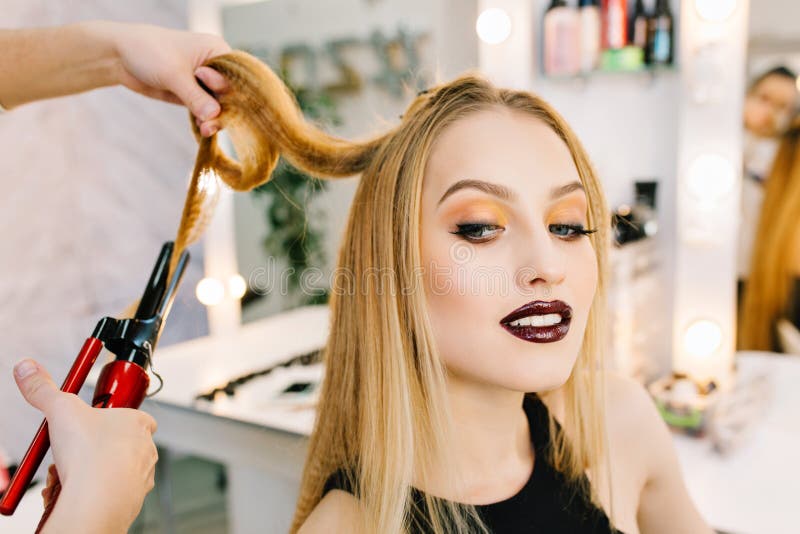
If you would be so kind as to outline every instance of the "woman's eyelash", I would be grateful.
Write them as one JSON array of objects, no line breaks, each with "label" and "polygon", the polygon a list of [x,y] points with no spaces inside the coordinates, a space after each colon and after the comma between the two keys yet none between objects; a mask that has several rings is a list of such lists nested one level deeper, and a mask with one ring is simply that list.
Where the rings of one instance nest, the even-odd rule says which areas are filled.
[{"label": "woman's eyelash", "polygon": [[[555,234],[568,239],[576,239],[580,237],[595,233],[598,229],[586,229],[580,224],[552,224],[547,228]],[[564,234],[560,234],[557,232],[567,230],[570,233]]]},{"label": "woman's eyelash", "polygon": [[491,230],[504,230],[498,225],[483,223],[463,223],[456,225],[458,230],[451,232],[453,234],[459,235],[470,241],[480,241],[487,237],[486,234],[481,233],[486,229]]},{"label": "woman's eyelash", "polygon": [[[504,230],[501,226],[487,223],[463,223],[457,225],[458,230],[451,232],[452,234],[459,235],[468,240],[473,241],[485,241],[491,234],[487,235],[486,231]],[[552,224],[548,226],[549,231],[565,239],[570,240],[595,233],[597,229],[587,229],[579,224]]]}]

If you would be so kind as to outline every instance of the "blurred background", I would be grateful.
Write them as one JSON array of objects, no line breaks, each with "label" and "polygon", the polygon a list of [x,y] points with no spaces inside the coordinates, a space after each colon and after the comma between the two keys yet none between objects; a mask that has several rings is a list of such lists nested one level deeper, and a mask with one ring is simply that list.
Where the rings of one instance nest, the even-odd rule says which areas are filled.
[{"label": "blurred background", "polygon": [[[720,532],[755,533],[795,532],[790,497],[800,495],[800,425],[792,411],[800,406],[793,379],[800,378],[800,233],[796,231],[800,173],[796,156],[800,50],[800,4],[790,0],[451,0],[87,1],[0,0],[0,28],[46,26],[93,19],[132,21],[221,34],[232,47],[249,51],[271,66],[293,90],[305,115],[338,136],[362,139],[392,126],[416,92],[474,68],[498,84],[535,92],[551,103],[577,132],[605,187],[615,230],[610,293],[609,365],[646,385],[673,432],[689,490],[705,518]],[[282,163],[271,182],[247,194],[224,192],[208,235],[190,250],[193,257],[154,361],[165,388],[142,406],[159,420],[160,474],[133,529],[137,532],[282,532],[291,518],[321,370],[318,353],[326,338],[329,282],[357,178],[323,182]],[[149,100],[119,87],[27,105],[0,118],[4,190],[0,220],[4,245],[0,257],[0,404],[0,447],[11,470],[22,457],[41,417],[18,396],[11,366],[24,356],[37,358],[60,381],[98,318],[117,314],[140,294],[155,255],[177,226],[196,151],[186,109]],[[41,515],[38,492],[30,491],[19,514]]]}]

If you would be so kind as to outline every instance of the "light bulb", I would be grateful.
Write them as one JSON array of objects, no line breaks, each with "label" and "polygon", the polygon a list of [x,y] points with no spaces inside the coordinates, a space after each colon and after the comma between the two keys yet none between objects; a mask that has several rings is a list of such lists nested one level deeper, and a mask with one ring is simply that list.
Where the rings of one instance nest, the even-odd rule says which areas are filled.
[{"label": "light bulb", "polygon": [[199,281],[196,287],[196,296],[201,303],[207,306],[213,306],[219,304],[223,300],[225,293],[225,288],[221,281],[215,278],[204,278]]},{"label": "light bulb", "polygon": [[705,319],[701,319],[691,323],[685,332],[683,341],[686,352],[697,357],[706,357],[712,354],[721,346],[722,340],[722,330],[719,324],[714,321]]},{"label": "light bulb", "polygon": [[732,15],[736,8],[737,0],[695,0],[695,8],[700,17],[710,22],[722,22],[726,20]]},{"label": "light bulb", "polygon": [[236,274],[231,276],[228,280],[228,294],[233,298],[237,299],[241,299],[245,294],[247,290],[247,284],[244,278],[240,274]]},{"label": "light bulb", "polygon": [[693,160],[689,166],[687,180],[688,192],[698,200],[705,203],[717,201],[723,198],[732,191],[736,177],[735,170],[729,159],[719,154],[708,153],[699,156]]},{"label": "light bulb", "polygon": [[510,36],[511,30],[511,20],[507,12],[499,8],[489,8],[480,13],[476,22],[476,31],[480,39],[489,44],[498,44],[503,42]]}]

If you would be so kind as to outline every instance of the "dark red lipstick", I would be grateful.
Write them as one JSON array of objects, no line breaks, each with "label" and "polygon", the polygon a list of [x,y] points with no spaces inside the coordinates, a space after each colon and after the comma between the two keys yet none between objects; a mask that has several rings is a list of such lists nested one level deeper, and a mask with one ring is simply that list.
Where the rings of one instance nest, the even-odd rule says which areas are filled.
[{"label": "dark red lipstick", "polygon": [[[538,343],[545,343],[558,341],[564,338],[569,330],[572,314],[572,308],[564,302],[559,300],[551,301],[543,301],[537,300],[528,303],[513,311],[500,320],[500,325],[514,336],[527,341]],[[531,322],[536,324],[511,325],[514,321]],[[560,320],[554,323],[556,314],[560,316]]]}]

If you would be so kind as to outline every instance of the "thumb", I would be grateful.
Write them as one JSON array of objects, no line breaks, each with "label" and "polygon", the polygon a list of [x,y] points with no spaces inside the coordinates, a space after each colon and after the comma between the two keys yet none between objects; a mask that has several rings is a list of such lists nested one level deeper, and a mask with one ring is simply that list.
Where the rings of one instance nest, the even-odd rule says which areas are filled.
[{"label": "thumb", "polygon": [[40,367],[38,363],[31,359],[24,359],[17,363],[14,368],[14,374],[17,385],[20,391],[27,402],[39,410],[45,412],[56,398],[60,391],[55,384],[47,371]]},{"label": "thumb", "polygon": [[216,116],[220,110],[220,105],[213,97],[200,86],[192,75],[186,75],[182,74],[175,77],[169,85],[168,89],[181,100],[194,116],[204,121],[206,121]]}]

